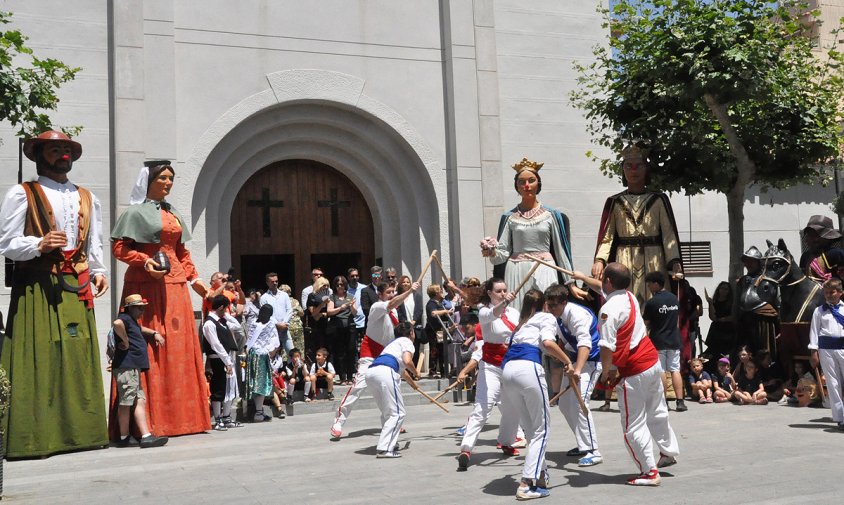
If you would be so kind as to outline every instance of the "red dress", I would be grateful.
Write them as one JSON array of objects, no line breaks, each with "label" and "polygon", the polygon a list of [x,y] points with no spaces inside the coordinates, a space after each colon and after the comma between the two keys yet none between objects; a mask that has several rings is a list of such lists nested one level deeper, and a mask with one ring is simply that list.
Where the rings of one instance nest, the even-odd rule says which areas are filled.
[{"label": "red dress", "polygon": [[[128,239],[115,239],[112,243],[112,252],[115,258],[129,265],[124,278],[122,299],[131,294],[140,294],[149,304],[139,322],[143,326],[157,330],[165,337],[165,346],[148,345],[150,369],[141,374],[141,384],[147,399],[147,417],[150,431],[157,436],[173,436],[202,432],[210,429],[209,398],[199,338],[187,282],[198,277],[189,252],[181,242],[181,225],[174,215],[162,209],[162,230],[159,244],[138,243]],[[144,263],[159,250],[165,251],[170,261],[172,270],[161,279],[154,279],[144,269]],[[119,429],[117,421],[116,384],[112,377],[111,407],[109,417],[109,432],[112,440],[119,440]]]}]

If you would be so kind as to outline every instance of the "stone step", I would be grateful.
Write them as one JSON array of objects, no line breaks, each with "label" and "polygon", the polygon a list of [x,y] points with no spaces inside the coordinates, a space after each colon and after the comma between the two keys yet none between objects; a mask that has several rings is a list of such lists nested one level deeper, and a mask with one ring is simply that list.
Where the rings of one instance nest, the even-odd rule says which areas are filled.
[{"label": "stone step", "polygon": [[[286,415],[326,414],[335,412],[343,398],[351,386],[334,385],[334,400],[318,399],[310,402],[298,401],[290,405],[286,405]],[[401,386],[403,399],[406,406],[412,406],[430,404],[429,400],[413,390],[406,382],[402,381]],[[423,379],[418,382],[420,389],[431,396],[435,396],[450,384],[449,380],[441,379]],[[366,389],[354,405],[354,410],[377,409],[377,405],[371,394]],[[467,392],[459,390],[456,398],[452,389],[438,401],[447,407],[450,403],[467,401]],[[267,415],[274,415],[276,412],[274,407],[265,405],[264,410]]]}]

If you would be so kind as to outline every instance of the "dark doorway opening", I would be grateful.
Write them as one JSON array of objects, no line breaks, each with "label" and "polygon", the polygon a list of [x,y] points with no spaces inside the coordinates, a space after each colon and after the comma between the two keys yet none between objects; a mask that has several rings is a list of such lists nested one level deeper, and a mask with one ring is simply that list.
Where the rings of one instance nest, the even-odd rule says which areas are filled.
[{"label": "dark doorway opening", "polygon": [[249,289],[256,289],[266,291],[265,275],[270,272],[274,272],[278,274],[280,284],[286,284],[290,285],[294,293],[301,290],[295,283],[295,263],[293,254],[270,254],[266,255],[241,255],[240,271],[235,274],[241,278],[243,290],[248,293]]},{"label": "dark doorway opening", "polygon": [[361,253],[326,253],[324,254],[311,254],[311,268],[317,267],[321,267],[326,278],[333,283],[334,277],[340,275],[347,276],[347,270],[353,267],[359,269],[359,271],[365,268],[360,264],[361,258]]}]

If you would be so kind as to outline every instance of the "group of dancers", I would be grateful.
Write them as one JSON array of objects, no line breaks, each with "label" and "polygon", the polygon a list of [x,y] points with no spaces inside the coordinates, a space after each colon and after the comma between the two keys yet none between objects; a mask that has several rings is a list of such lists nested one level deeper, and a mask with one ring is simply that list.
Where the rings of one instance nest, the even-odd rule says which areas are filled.
[{"label": "group of dancers", "polygon": [[[549,496],[549,477],[545,457],[551,426],[550,401],[542,355],[546,354],[566,365],[558,405],[575,436],[578,445],[568,455],[579,456],[579,466],[592,466],[602,462],[595,426],[590,409],[585,407],[595,386],[614,387],[618,394],[624,442],[639,472],[626,483],[638,486],[655,486],[660,484],[659,468],[674,464],[679,451],[677,439],[669,422],[657,352],[648,338],[638,301],[628,289],[631,279],[629,269],[619,263],[609,263],[601,281],[590,279],[606,299],[598,315],[582,305],[571,303],[572,294],[566,285],[555,283],[543,291],[533,288],[525,293],[520,311],[511,306],[516,297],[501,278],[491,277],[483,286],[476,347],[470,361],[458,375],[457,381],[461,383],[472,368],[478,368],[475,404],[466,426],[457,460],[459,471],[468,469],[476,441],[494,406],[498,405],[502,415],[498,433],[499,446],[508,454],[513,454],[521,430],[527,445],[527,454],[516,496],[520,501]],[[381,412],[382,429],[377,448],[377,458],[400,458],[397,441],[405,413],[400,386],[401,375],[415,376],[411,328],[397,324],[390,305],[396,306],[393,290],[385,285],[381,301],[385,314],[373,332],[383,348],[379,356],[361,363],[355,385],[341,404],[331,434],[337,439],[364,382],[368,384]],[[387,344],[384,337],[393,334],[396,338]],[[575,272],[575,278],[587,279],[583,273]],[[652,451],[652,442],[657,442],[658,454]]]}]

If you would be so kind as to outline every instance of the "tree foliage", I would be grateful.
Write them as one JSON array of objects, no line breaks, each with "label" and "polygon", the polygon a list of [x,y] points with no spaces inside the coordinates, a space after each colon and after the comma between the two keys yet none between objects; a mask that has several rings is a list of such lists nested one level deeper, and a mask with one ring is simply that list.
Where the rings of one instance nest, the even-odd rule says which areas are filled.
[{"label": "tree foliage", "polygon": [[[17,136],[30,136],[52,128],[51,121],[45,110],[55,110],[59,101],[57,91],[62,84],[73,79],[80,68],[73,68],[58,60],[51,58],[42,59],[35,56],[31,48],[25,45],[28,38],[17,30],[0,31],[0,120],[7,120],[18,129]],[[12,13],[0,11],[0,25],[10,24]],[[63,128],[67,133],[74,134],[78,133],[79,127]]]},{"label": "tree foliage", "polygon": [[[610,29],[609,45],[594,48],[595,62],[589,65],[578,65],[580,87],[570,95],[573,103],[584,110],[589,121],[589,131],[596,143],[617,153],[632,140],[641,140],[651,145],[652,184],[663,190],[696,194],[708,189],[724,193],[755,183],[780,188],[797,183],[826,183],[832,175],[823,165],[841,156],[841,109],[844,86],[842,56],[835,44],[822,59],[812,53],[811,23],[817,23],[818,13],[797,2],[773,2],[758,0],[618,0],[611,9],[602,9],[606,28]],[[617,158],[601,158],[589,152],[607,175],[621,173]]]}]

